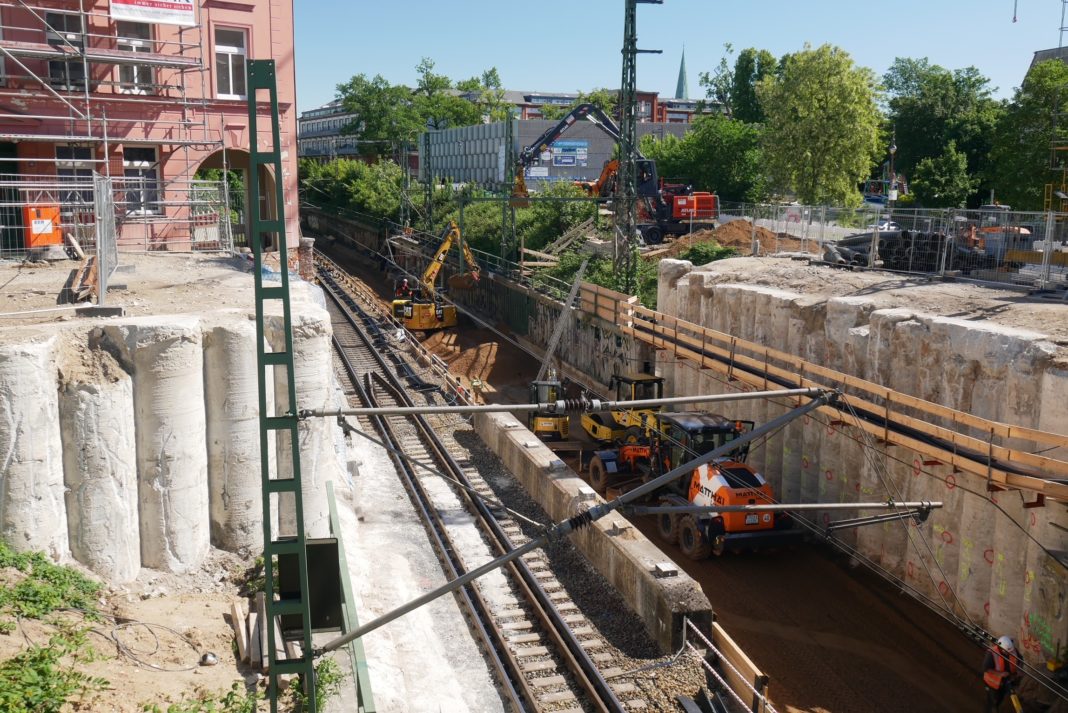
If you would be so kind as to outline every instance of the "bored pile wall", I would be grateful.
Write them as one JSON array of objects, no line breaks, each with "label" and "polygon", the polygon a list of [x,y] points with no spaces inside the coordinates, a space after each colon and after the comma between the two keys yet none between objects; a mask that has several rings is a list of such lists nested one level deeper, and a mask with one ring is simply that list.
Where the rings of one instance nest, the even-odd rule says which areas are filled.
[{"label": "bored pile wall", "polygon": [[[142,566],[181,574],[201,566],[212,545],[247,555],[262,547],[262,510],[255,324],[245,311],[217,311],[206,314],[112,319],[95,328],[76,324],[2,330],[0,352],[0,538],[15,550],[43,550],[58,561],[74,559],[104,578],[117,584],[135,579]],[[310,287],[293,285],[299,408],[336,406],[330,343],[331,325],[325,309],[309,301]],[[310,536],[323,536],[329,524],[324,482],[345,477],[332,421],[314,418],[302,425],[300,441],[306,522]],[[280,334],[281,315],[267,315],[268,334]],[[273,442],[267,457],[289,460],[285,447]],[[275,515],[283,522],[293,522],[292,502]],[[274,404],[269,381],[269,408]]]},{"label": "bored pile wall", "polygon": [[[944,505],[919,526],[885,523],[842,532],[839,539],[919,592],[992,632],[1013,634],[1029,657],[1044,659],[1068,639],[1068,569],[1043,550],[1068,550],[1068,510],[1060,503],[1025,509],[1025,496],[1017,491],[987,493],[986,481],[897,446],[881,446],[851,424],[820,416],[795,423],[752,451],[752,463],[763,472],[783,502],[849,502],[894,499],[943,501]],[[687,262],[662,261],[659,303],[662,312],[944,405],[990,419],[1060,433],[1068,432],[1064,396],[1068,391],[1068,372],[1045,336],[993,324],[924,314],[903,307],[885,308],[865,296],[825,297],[745,283],[745,273],[720,262],[696,272]],[[717,373],[667,356],[657,366],[677,394],[724,393],[744,388]],[[784,405],[759,400],[731,404],[731,416],[762,422],[787,411]],[[819,526],[851,514],[820,512],[813,516]]]}]

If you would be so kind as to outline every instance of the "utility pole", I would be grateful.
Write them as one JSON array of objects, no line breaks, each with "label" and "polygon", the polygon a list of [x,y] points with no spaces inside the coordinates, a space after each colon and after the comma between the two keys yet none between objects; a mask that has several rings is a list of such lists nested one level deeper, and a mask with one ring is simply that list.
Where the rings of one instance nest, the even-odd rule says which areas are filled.
[{"label": "utility pole", "polygon": [[619,95],[620,127],[620,162],[618,174],[618,188],[614,205],[616,227],[615,246],[615,272],[624,276],[623,291],[631,295],[637,291],[638,240],[637,235],[637,135],[636,61],[639,53],[660,53],[660,50],[638,50],[637,45],[636,4],[663,4],[663,0],[625,0],[625,14],[622,73]]}]

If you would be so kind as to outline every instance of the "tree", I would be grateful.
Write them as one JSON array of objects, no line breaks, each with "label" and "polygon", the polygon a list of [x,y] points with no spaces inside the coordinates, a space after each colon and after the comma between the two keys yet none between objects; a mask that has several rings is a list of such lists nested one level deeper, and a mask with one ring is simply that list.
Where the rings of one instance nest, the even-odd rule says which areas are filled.
[{"label": "tree", "polygon": [[968,173],[967,158],[963,152],[958,151],[954,142],[950,141],[943,153],[937,157],[929,157],[922,159],[916,167],[910,185],[915,197],[924,207],[935,208],[962,208],[967,199],[974,191],[979,182]]},{"label": "tree", "polygon": [[568,105],[564,106],[546,104],[538,108],[543,119],[558,120],[576,107],[583,104],[593,104],[610,116],[615,116],[618,103],[618,92],[604,88],[597,88],[587,92],[579,92],[577,98]]},{"label": "tree", "polygon": [[1068,129],[1068,66],[1060,60],[1048,60],[1033,67],[1018,90],[997,128],[992,151],[990,168],[991,184],[1002,201],[1022,210],[1043,210],[1044,185],[1059,182],[1062,174],[1051,171],[1051,150],[1057,135],[1063,137]]},{"label": "tree", "polygon": [[669,135],[660,140],[651,135],[642,136],[641,147],[643,154],[656,161],[660,176],[690,184],[696,189],[716,192],[722,200],[741,201],[760,201],[767,197],[766,182],[764,176],[760,127],[730,119],[722,115],[705,115],[696,119],[688,133],[682,139]]},{"label": "tree", "polygon": [[304,158],[299,165],[300,183],[307,200],[311,203],[378,219],[396,220],[399,214],[402,191],[402,169],[391,161],[380,161],[373,164],[347,159],[340,159],[322,164]]},{"label": "tree", "polygon": [[509,109],[504,103],[505,92],[497,68],[493,67],[482,73],[481,77],[474,77],[457,83],[456,88],[478,107],[483,117],[492,122],[507,120],[509,116]]},{"label": "tree", "polygon": [[411,101],[411,92],[407,87],[389,84],[380,74],[371,79],[360,73],[337,87],[337,93],[346,111],[356,115],[342,133],[359,135],[358,145],[363,154],[379,156],[390,154],[395,143],[412,142],[425,125]]},{"label": "tree", "polygon": [[[699,85],[705,88],[706,97],[722,108],[725,114],[730,118],[733,108],[732,95],[734,83],[734,78],[730,68],[728,59],[733,53],[733,46],[729,43],[724,43],[724,55],[716,69],[712,72],[699,72]],[[702,102],[699,110],[704,111],[704,106]]]},{"label": "tree", "polygon": [[887,120],[896,130],[898,150],[895,159],[896,169],[909,176],[924,158],[939,157],[951,141],[967,156],[969,174],[976,176],[985,172],[995,128],[1003,110],[1003,105],[993,98],[989,80],[972,67],[952,71],[929,63],[927,59],[897,58],[882,79],[889,95]]},{"label": "tree", "polygon": [[870,69],[856,66],[845,50],[827,45],[814,49],[806,45],[805,49],[786,58],[781,76],[766,76],[758,87],[758,96],[766,117],[763,146],[768,172],[780,187],[794,190],[802,202],[813,204],[827,202],[855,204],[860,200],[856,185],[870,173],[870,157],[878,135],[879,113],[875,102],[878,90]]},{"label": "tree", "polygon": [[740,121],[750,123],[760,123],[764,121],[765,116],[758,99],[756,91],[759,84],[766,77],[774,73],[778,66],[777,60],[769,51],[747,48],[740,52],[736,61],[731,81],[730,100],[731,109],[730,116]]},{"label": "tree", "polygon": [[481,113],[477,105],[451,91],[453,87],[452,81],[447,77],[433,72],[435,64],[430,58],[423,58],[417,66],[418,79],[416,87],[412,92],[412,99],[415,111],[425,122],[426,129],[437,130],[481,123]]}]

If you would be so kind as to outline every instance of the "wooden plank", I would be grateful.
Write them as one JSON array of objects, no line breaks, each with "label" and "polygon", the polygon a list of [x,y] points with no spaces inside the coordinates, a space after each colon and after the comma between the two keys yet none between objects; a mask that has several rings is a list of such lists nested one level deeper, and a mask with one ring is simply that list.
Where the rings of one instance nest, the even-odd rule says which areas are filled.
[{"label": "wooden plank", "polygon": [[260,620],[254,606],[252,606],[248,618],[248,628],[250,636],[249,645],[249,663],[254,670],[262,668],[262,650],[260,646]]},{"label": "wooden plank", "polygon": [[64,232],[64,238],[67,243],[74,251],[79,260],[83,260],[86,258],[84,251],[74,236],[68,232]]},{"label": "wooden plank", "polygon": [[249,662],[249,642],[248,637],[247,622],[242,603],[236,599],[232,601],[231,612],[231,619],[238,651],[238,659],[243,662]]},{"label": "wooden plank", "polygon": [[719,623],[714,622],[712,626],[712,641],[722,656],[732,665],[719,667],[720,672],[730,687],[739,697],[744,702],[751,703],[755,700],[754,689],[759,693],[764,693],[768,679],[726,632]]},{"label": "wooden plank", "polygon": [[[988,442],[941,426],[893,411],[890,419],[895,423],[912,428],[931,436],[948,440],[961,447],[985,452],[992,447]],[[826,370],[806,362],[797,363],[795,371],[780,368],[763,359],[757,359],[734,352],[733,359],[735,363],[750,367],[790,381],[800,381],[801,385],[825,388],[835,386],[799,378],[799,374]],[[711,346],[707,343],[677,332],[661,324],[655,324],[648,328],[656,333],[672,338],[657,340],[646,336],[641,332],[631,329],[635,336],[656,346],[675,349],[679,354],[679,343],[688,344],[705,350],[725,359],[732,359],[732,354],[728,350]],[[1068,462],[1015,449],[1007,448],[996,444],[992,446],[995,457],[1004,460],[1009,460],[1048,471],[1053,475],[1068,476]],[[886,408],[855,396],[846,396],[847,400],[862,409],[882,413]],[[1008,433],[1009,426],[972,416],[971,419],[996,433],[1000,430],[1004,433]],[[690,358],[708,366],[719,361],[703,358],[699,352],[690,352]],[[907,396],[881,386],[880,390],[885,399],[887,394]],[[917,409],[931,403],[918,399],[908,399],[909,404],[915,402]],[[950,415],[965,415],[961,412],[940,407]],[[892,400],[902,406],[906,399]],[[741,372],[735,371],[732,376],[738,377]],[[836,375],[845,377],[849,375],[832,372]]]},{"label": "wooden plank", "polygon": [[[1048,497],[1060,500],[1068,500],[1068,485],[1030,476],[1014,474],[995,468],[988,469],[986,465],[966,458],[957,453],[942,449],[893,431],[888,431],[881,426],[859,419],[855,419],[849,414],[833,407],[825,406],[817,410],[835,420],[844,420],[864,430],[875,438],[886,438],[890,443],[906,447],[983,478],[990,476],[992,481],[998,484],[1044,494]],[[724,374],[730,372],[728,365],[716,360],[705,357],[684,347],[672,346],[671,342],[662,338],[649,338],[648,332],[640,332],[631,328],[623,328],[623,332],[657,346],[674,349],[677,355],[697,362],[706,367]],[[758,389],[765,389],[768,385],[762,377],[744,371],[734,370],[731,376]],[[800,385],[804,387],[824,388],[826,386],[801,377]],[[769,371],[774,371],[798,381],[798,375],[769,367]],[[1020,453],[1011,449],[1004,450],[1011,455]],[[764,364],[756,364],[762,368]]]},{"label": "wooden plank", "polygon": [[269,664],[268,622],[266,612],[265,593],[261,591],[256,593],[255,604],[258,621],[257,637],[261,655],[261,669],[264,673],[268,672]]},{"label": "wooden plank", "polygon": [[525,254],[534,255],[532,256],[543,258],[550,261],[554,264],[559,262],[559,258],[557,256],[547,253],[527,248],[523,248],[522,251]]},{"label": "wooden plank", "polygon": [[988,432],[993,428],[995,434],[1004,438],[1026,439],[1049,445],[1068,448],[1068,435],[1042,431],[993,421],[900,392],[894,391],[873,382],[814,363],[805,361],[795,355],[745,340],[642,307],[636,307],[634,313],[648,318],[650,324],[658,327],[667,326],[688,331],[707,340],[735,345],[738,350],[763,354],[795,370],[821,377],[862,390],[900,405],[913,408]]}]

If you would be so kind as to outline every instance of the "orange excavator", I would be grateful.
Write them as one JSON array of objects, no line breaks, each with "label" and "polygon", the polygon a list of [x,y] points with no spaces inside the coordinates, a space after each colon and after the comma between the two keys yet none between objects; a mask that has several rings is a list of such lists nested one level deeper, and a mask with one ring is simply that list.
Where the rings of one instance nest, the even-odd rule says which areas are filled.
[{"label": "orange excavator", "polygon": [[[603,493],[613,484],[621,489],[638,482],[647,482],[689,461],[727,444],[753,428],[753,422],[731,420],[719,415],[702,412],[655,413],[655,425],[648,421],[643,436],[631,435],[617,447],[596,451],[589,465],[590,482],[594,489]],[[753,549],[782,546],[799,540],[803,533],[787,512],[718,512],[714,510],[698,513],[663,513],[657,516],[657,533],[670,544],[678,544],[683,553],[691,559],[703,559],[711,554],[719,555],[728,549]],[[726,456],[696,467],[691,474],[659,490],[652,498],[663,506],[695,506],[711,508],[744,505],[765,505],[775,503],[773,490],[761,474],[745,463],[748,450],[747,443]]]},{"label": "orange excavator", "polygon": [[[714,227],[719,215],[718,195],[707,192],[696,192],[683,184],[661,184],[654,161],[639,155],[636,162],[637,178],[637,194],[639,206],[638,227],[645,242],[649,244],[660,244],[665,236],[688,234],[694,230]],[[512,205],[519,207],[529,206],[529,194],[524,175],[526,169],[565,132],[581,120],[589,120],[618,143],[621,139],[619,128],[611,118],[594,104],[581,104],[573,109],[562,119],[520,152],[516,162],[516,175],[511,197]],[[610,159],[604,166],[598,179],[593,182],[577,182],[590,196],[604,198],[615,194],[619,164],[619,159]]]}]

